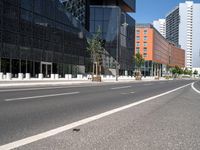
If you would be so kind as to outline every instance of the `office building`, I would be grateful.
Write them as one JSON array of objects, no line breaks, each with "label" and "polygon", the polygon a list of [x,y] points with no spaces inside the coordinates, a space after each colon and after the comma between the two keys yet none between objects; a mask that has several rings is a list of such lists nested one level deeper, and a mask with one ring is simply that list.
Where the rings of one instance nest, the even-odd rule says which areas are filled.
[{"label": "office building", "polygon": [[64,4],[65,10],[66,10],[72,14],[75,18],[79,20],[84,27],[89,30],[89,0],[59,0]]},{"label": "office building", "polygon": [[[111,74],[130,75],[133,70],[133,64],[132,59],[134,52],[134,46],[135,24],[135,20],[130,16],[129,16],[128,12],[135,12],[135,0],[118,0],[120,1],[114,0],[90,0],[90,32],[95,34],[100,27],[102,39],[104,40],[105,46],[106,51],[111,55],[106,57],[105,71],[110,72]],[[118,71],[119,68],[119,73]]]},{"label": "office building", "polygon": [[166,26],[167,36],[166,34],[167,39],[181,46],[181,48],[186,50],[185,60],[185,64],[188,69],[192,70],[197,69],[200,73],[200,43],[199,45],[200,37],[200,30],[199,26],[200,24],[200,3],[195,3],[192,1],[186,1],[185,3],[181,3],[166,16]]},{"label": "office building", "polygon": [[89,67],[90,60],[86,50],[86,35],[88,35],[87,31],[82,26],[80,22],[69,12],[65,8],[62,3],[58,0],[0,0],[0,72],[6,73],[11,72],[15,78],[18,73],[30,73],[32,77],[37,77],[39,73],[43,73],[44,77],[49,77],[51,73],[58,74],[63,77],[66,74],[71,74],[75,75],[78,73],[83,73],[87,72],[88,65]]},{"label": "office building", "polygon": [[165,39],[151,24],[137,24],[136,27],[136,35],[135,40],[136,38],[135,45],[136,43],[135,53],[141,53],[145,60],[145,64],[142,68],[142,74],[145,76],[156,76],[160,75],[161,76],[166,74],[168,70],[166,69],[169,67],[173,67],[177,66],[181,67],[181,68],[185,66],[185,51],[174,44]]},{"label": "office building", "polygon": [[159,19],[154,21],[153,20],[153,24],[154,28],[156,28],[165,38],[166,36],[166,20],[164,19]]}]

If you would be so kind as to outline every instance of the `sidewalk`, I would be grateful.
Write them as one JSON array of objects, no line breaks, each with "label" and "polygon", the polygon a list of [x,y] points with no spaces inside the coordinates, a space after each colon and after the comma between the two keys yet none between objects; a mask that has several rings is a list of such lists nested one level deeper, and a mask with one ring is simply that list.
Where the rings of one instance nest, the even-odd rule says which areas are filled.
[{"label": "sidewalk", "polygon": [[[90,80],[80,80],[76,79],[72,80],[66,80],[62,79],[54,80],[48,79],[38,80],[23,80],[13,79],[11,80],[7,80],[9,81],[4,80],[0,81],[0,87],[10,87],[27,86],[37,86],[42,85],[47,86],[47,85],[51,86],[60,85],[72,85],[89,84],[96,84],[99,82],[93,82]],[[105,79],[100,82],[101,83],[115,83],[138,82],[158,81],[162,81],[166,79],[162,78],[160,80],[156,80],[152,78],[143,78],[143,79],[139,81],[140,80],[136,80],[133,78],[127,79],[123,79],[119,78],[117,82],[115,78],[111,78],[113,79]]]}]

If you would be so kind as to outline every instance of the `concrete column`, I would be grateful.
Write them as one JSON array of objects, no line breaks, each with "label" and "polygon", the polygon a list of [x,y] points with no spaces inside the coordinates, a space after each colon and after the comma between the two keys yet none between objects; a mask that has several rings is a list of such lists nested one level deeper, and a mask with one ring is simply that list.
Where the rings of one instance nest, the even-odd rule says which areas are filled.
[{"label": "concrete column", "polygon": [[4,73],[0,72],[0,80],[3,80],[3,74]]},{"label": "concrete column", "polygon": [[38,77],[41,81],[43,78],[43,74],[41,72]]},{"label": "concrete column", "polygon": [[11,73],[6,73],[6,80],[11,80]]},{"label": "concrete column", "polygon": [[19,80],[23,80],[23,73],[18,73],[18,78]]},{"label": "concrete column", "polygon": [[51,79],[54,80],[55,78],[55,74],[51,74]]},{"label": "concrete column", "polygon": [[59,74],[55,74],[55,79],[58,80],[59,78]]},{"label": "concrete column", "polygon": [[30,73],[26,73],[25,75],[25,79],[29,80],[30,78]]}]

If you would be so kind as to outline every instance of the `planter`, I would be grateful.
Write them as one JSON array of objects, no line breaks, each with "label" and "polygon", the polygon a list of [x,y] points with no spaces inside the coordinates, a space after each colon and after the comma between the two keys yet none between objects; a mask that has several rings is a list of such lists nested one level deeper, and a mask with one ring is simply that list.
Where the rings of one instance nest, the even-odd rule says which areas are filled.
[{"label": "planter", "polygon": [[93,76],[92,81],[101,82],[102,80],[101,81],[101,76],[96,76],[98,77],[94,77]]}]

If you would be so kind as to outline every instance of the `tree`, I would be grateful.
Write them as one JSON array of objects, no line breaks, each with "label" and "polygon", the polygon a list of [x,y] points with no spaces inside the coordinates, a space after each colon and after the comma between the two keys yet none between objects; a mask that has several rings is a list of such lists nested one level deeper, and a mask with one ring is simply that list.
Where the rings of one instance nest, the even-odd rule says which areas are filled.
[{"label": "tree", "polygon": [[[99,27],[97,31],[90,39],[87,39],[87,49],[90,54],[92,62],[93,62],[93,69],[92,78],[93,76],[95,71],[96,70],[96,77],[98,76],[100,71],[98,70],[102,70],[99,68],[101,68],[102,56],[105,50],[103,46],[103,43],[100,37],[101,32]],[[94,68],[95,64],[96,65],[96,69],[95,70],[95,66]]]},{"label": "tree", "polygon": [[141,76],[141,68],[145,61],[145,60],[142,55],[138,52],[139,53],[136,53],[134,57],[135,63],[136,69],[137,67],[136,77]]},{"label": "tree", "polygon": [[175,66],[172,70],[172,74],[176,77],[178,74],[178,76],[184,73],[183,68],[182,70],[179,66]]},{"label": "tree", "polygon": [[195,77],[195,75],[198,75],[198,71],[196,70],[195,69],[193,73]]}]

